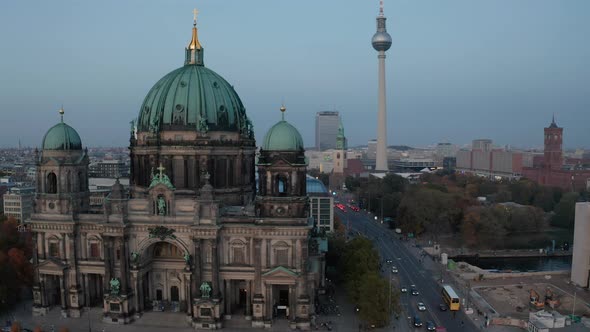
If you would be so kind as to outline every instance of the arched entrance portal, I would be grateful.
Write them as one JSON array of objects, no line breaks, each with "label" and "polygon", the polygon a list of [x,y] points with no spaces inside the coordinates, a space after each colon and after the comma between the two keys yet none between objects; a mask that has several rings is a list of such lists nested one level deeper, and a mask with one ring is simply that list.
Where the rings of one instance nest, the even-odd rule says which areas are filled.
[{"label": "arched entrance portal", "polygon": [[144,251],[142,259],[142,290],[144,306],[147,310],[179,312],[187,310],[187,302],[190,297],[187,290],[190,284],[188,277],[189,272],[184,270],[186,263],[183,257],[184,251],[178,246],[173,243],[161,241],[153,243]]}]

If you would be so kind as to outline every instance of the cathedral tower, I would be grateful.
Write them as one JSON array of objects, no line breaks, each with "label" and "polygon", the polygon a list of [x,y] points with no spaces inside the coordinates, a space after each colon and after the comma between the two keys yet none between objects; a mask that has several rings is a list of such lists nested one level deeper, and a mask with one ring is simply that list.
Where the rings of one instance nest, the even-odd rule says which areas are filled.
[{"label": "cathedral tower", "polygon": [[[307,218],[306,170],[307,164],[305,160],[303,140],[298,130],[284,119],[285,106],[281,110],[282,120],[277,123],[267,132],[260,150],[260,156],[257,164],[259,177],[259,194],[256,198],[257,215],[261,217],[277,218],[277,220],[291,218]],[[305,223],[307,219],[302,219],[296,223]],[[298,219],[290,219],[292,223]]]},{"label": "cathedral tower", "polygon": [[36,152],[37,174],[36,188],[37,196],[35,207],[35,213],[62,214],[72,214],[86,211],[89,206],[88,173],[88,159],[87,150],[83,150],[80,137],[77,132],[63,121],[64,113],[63,108],[59,110],[61,118],[60,122],[48,130],[43,139],[41,153]]}]

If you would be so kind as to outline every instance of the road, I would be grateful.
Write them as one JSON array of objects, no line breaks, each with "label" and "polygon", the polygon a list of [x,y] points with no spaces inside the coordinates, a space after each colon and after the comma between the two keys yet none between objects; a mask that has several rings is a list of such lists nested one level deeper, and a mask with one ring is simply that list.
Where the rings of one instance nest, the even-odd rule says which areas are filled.
[{"label": "road", "polygon": [[[354,232],[359,232],[371,239],[381,255],[382,260],[393,259],[392,265],[383,264],[384,270],[383,275],[387,277],[393,276],[395,287],[405,286],[409,289],[411,285],[415,285],[420,294],[416,296],[412,296],[409,291],[401,294],[400,300],[409,326],[413,326],[412,316],[418,315],[424,325],[421,329],[425,330],[426,322],[431,321],[437,326],[443,326],[449,331],[477,331],[478,329],[467,316],[464,312],[440,311],[439,304],[443,303],[439,281],[440,277],[440,268],[434,263],[428,264],[430,268],[425,268],[425,264],[420,262],[419,248],[414,247],[407,241],[401,241],[392,230],[374,220],[374,217],[363,212],[355,212],[347,208],[345,213],[335,207],[335,212],[341,219],[344,225],[348,227]],[[417,310],[417,302],[423,302],[428,310],[421,312]],[[398,273],[391,274],[391,265],[398,267]]]}]

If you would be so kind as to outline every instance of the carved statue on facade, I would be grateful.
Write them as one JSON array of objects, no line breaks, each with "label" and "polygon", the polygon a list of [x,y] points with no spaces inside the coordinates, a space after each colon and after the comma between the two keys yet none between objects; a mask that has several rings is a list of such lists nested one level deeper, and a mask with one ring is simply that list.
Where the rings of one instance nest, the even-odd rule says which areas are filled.
[{"label": "carved statue on facade", "polygon": [[207,121],[204,117],[200,117],[198,124],[198,130],[203,133],[208,133],[209,129]]},{"label": "carved statue on facade", "polygon": [[162,216],[166,214],[166,204],[165,199],[161,196],[159,196],[157,201],[158,215],[160,215]]},{"label": "carved statue on facade", "polygon": [[200,287],[201,295],[202,298],[208,298],[210,297],[211,289],[212,291],[211,287],[208,282],[203,282]]},{"label": "carved statue on facade", "polygon": [[191,259],[191,255],[187,252],[185,252],[183,256],[183,260],[184,259],[186,264],[189,265],[190,265]]},{"label": "carved statue on facade", "polygon": [[136,252],[132,252],[131,255],[131,260],[133,264],[137,264],[139,262],[140,254]]},{"label": "carved statue on facade", "polygon": [[110,291],[111,295],[119,295],[120,289],[120,281],[117,279],[119,278],[111,278],[110,283]]},{"label": "carved statue on facade", "polygon": [[135,120],[132,120],[130,123],[130,136],[133,138],[135,138]]}]

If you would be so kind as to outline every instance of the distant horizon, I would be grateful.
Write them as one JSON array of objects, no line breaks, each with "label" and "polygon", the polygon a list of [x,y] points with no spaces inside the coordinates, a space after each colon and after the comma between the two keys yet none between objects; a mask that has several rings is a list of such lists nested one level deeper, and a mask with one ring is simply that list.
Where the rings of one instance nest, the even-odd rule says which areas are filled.
[{"label": "distant horizon", "polygon": [[[388,145],[388,149],[390,149],[394,146],[401,146],[408,147],[412,149],[435,149],[437,144],[442,143],[449,143],[455,147],[464,148],[471,146],[471,142],[462,144],[457,144],[450,142],[438,142],[436,143],[432,143],[425,146],[416,145],[400,144]],[[492,141],[494,147],[504,148],[508,145],[511,150],[538,151],[543,151],[544,146],[530,147],[526,147],[509,144],[500,145]],[[94,149],[128,149],[130,146],[89,146],[83,145],[83,148]],[[568,147],[564,146],[563,151],[575,151],[579,150],[590,151],[590,148],[578,147]],[[0,147],[0,150],[19,150],[18,144],[17,146],[8,146]],[[37,149],[41,150],[40,144],[39,146],[21,146],[21,149],[27,149],[32,150]],[[358,145],[353,145],[348,147],[348,149],[356,149],[369,146],[366,144],[360,144]],[[309,147],[304,149],[307,151],[317,151],[315,147]],[[333,149],[324,149],[327,150],[335,150]]]},{"label": "distant horizon", "polygon": [[[138,116],[140,106],[151,87],[162,77],[183,64],[185,47],[190,39],[194,6],[199,6],[199,38],[205,50],[205,65],[226,79],[238,93],[254,126],[257,141],[261,142],[267,130],[280,119],[279,107],[284,102],[287,108],[285,118],[300,130],[306,146],[315,145],[313,120],[317,111],[339,111],[350,146],[361,145],[377,135],[377,52],[370,46],[375,29],[379,1],[338,0],[285,2],[262,0],[253,3],[240,0],[212,1],[179,0],[165,4],[159,1],[106,1],[91,3],[70,1],[31,3],[7,1],[0,3],[0,29],[6,31],[0,81],[0,146],[26,145],[39,146],[45,132],[60,119],[57,110],[64,105],[66,122],[78,131],[85,146],[119,146],[128,143],[129,122]],[[553,114],[564,131],[564,145],[574,149],[588,147],[590,140],[590,66],[589,21],[590,0],[537,0],[478,2],[463,0],[385,1],[387,29],[394,41],[386,59],[388,145],[428,146],[433,142],[454,141],[461,147],[477,137],[489,137],[499,146],[506,145],[540,147],[543,143],[543,128],[549,124]]]}]

